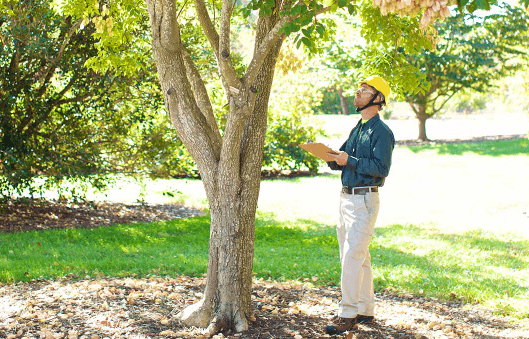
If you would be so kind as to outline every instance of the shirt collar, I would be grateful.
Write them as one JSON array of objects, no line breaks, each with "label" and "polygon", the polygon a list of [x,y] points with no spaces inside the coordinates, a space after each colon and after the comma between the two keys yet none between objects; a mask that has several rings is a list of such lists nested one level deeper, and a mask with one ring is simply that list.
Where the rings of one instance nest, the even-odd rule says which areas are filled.
[{"label": "shirt collar", "polygon": [[[377,114],[376,115],[370,118],[364,125],[364,127],[368,127],[373,125],[376,122],[380,120],[380,116],[381,115]],[[357,125],[361,125],[362,124],[362,120],[361,117]]]}]

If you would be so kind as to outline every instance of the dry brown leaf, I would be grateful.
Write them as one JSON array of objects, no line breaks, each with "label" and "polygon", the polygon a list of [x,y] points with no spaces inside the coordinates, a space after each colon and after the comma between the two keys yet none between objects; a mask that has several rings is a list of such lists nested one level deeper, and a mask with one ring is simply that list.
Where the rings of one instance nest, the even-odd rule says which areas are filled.
[{"label": "dry brown leaf", "polygon": [[166,330],[161,332],[158,334],[161,336],[176,336],[176,333],[174,331],[170,330]]}]

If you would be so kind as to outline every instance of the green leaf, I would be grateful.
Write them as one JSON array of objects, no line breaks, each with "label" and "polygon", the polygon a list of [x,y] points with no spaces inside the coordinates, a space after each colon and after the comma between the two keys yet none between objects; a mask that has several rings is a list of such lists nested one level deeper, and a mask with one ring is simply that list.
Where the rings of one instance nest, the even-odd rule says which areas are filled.
[{"label": "green leaf", "polygon": [[348,0],[338,0],[338,2],[337,3],[339,8],[342,8],[346,6],[348,2]]},{"label": "green leaf", "polygon": [[469,1],[470,0],[459,0],[457,1],[458,5],[458,8],[460,12],[461,13],[462,13],[464,8]]},{"label": "green leaf", "polygon": [[299,48],[302,42],[302,41],[303,40],[299,39],[296,44],[296,47]]},{"label": "green leaf", "polygon": [[311,48],[313,44],[311,40],[310,39],[306,37],[302,37],[301,40],[303,44],[310,48]]},{"label": "green leaf", "polygon": [[477,8],[479,9],[490,10],[490,5],[488,0],[475,0],[474,2]]}]

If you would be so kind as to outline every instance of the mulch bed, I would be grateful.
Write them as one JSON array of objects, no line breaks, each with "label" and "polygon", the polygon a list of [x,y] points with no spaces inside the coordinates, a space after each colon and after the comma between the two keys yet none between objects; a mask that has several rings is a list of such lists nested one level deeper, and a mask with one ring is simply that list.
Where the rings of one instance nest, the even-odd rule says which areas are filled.
[{"label": "mulch bed", "polygon": [[[174,278],[153,277],[138,279],[132,277],[119,279],[102,277],[80,280],[70,277],[54,281],[38,281],[0,287],[0,338],[43,338],[47,339],[66,338],[72,339],[81,338],[99,339],[108,338],[206,338],[204,329],[183,327],[172,317],[186,306],[199,301],[206,279],[181,276]],[[242,333],[219,333],[212,338],[241,338],[254,339],[277,338],[414,338],[418,339],[437,338],[527,338],[529,333],[518,328],[506,319],[493,316],[478,305],[467,305],[456,302],[440,302],[434,299],[415,297],[409,295],[377,294],[376,322],[367,325],[361,324],[352,331],[339,336],[326,335],[323,330],[325,325],[333,315],[340,293],[337,287],[314,287],[305,282],[291,282],[279,283],[261,280],[254,282],[252,301],[254,312],[250,329]]]},{"label": "mulch bed", "polygon": [[[205,278],[178,277],[174,278],[149,277],[140,279],[133,277],[119,279],[101,276],[95,277],[78,277],[72,275],[53,281],[43,280],[0,286],[0,338],[91,339],[116,338],[205,338],[204,329],[185,328],[172,317],[185,307],[200,300],[204,288]],[[375,323],[358,325],[354,330],[336,338],[420,338],[529,338],[529,320],[517,320],[495,316],[479,304],[465,304],[457,302],[443,302],[436,299],[409,295],[399,295],[388,291],[376,294],[377,306]],[[212,338],[242,338],[253,339],[286,338],[331,338],[323,330],[336,310],[340,294],[339,287],[313,287],[310,281],[297,281],[280,283],[260,280],[254,282],[252,298],[254,312],[250,329],[243,333],[221,333]],[[203,215],[201,211],[177,205],[155,205],[103,203],[93,204],[73,204],[45,201],[31,201],[31,204],[11,203],[0,210],[0,232],[13,232],[59,228],[90,228],[113,224],[177,219]],[[482,137],[469,140],[433,141],[428,143],[446,143],[517,139],[525,136]],[[413,145],[426,144],[415,141],[400,141],[400,145]]]},{"label": "mulch bed", "polygon": [[137,222],[150,222],[160,220],[171,220],[196,216],[205,214],[202,211],[179,205],[163,204],[153,205],[143,204],[99,203],[87,203],[83,204],[71,203],[61,203],[56,201],[38,200],[32,200],[25,202],[11,202],[0,211],[0,232],[9,232],[50,229],[55,228],[93,228],[107,225]]}]

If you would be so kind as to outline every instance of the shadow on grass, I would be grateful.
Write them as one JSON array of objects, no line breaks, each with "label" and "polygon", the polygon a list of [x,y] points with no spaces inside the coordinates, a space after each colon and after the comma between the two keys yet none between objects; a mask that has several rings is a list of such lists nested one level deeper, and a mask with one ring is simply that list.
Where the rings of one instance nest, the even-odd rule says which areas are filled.
[{"label": "shadow on grass", "polygon": [[[27,281],[41,276],[55,278],[71,273],[81,277],[103,273],[108,276],[148,275],[173,276],[183,274],[197,277],[206,272],[208,259],[209,216],[161,222],[131,224],[87,229],[60,229],[9,234],[0,234],[0,282]],[[529,268],[529,241],[512,238],[497,238],[491,234],[475,232],[460,234],[446,234],[412,225],[392,225],[377,228],[371,246],[376,290],[381,291],[388,287],[399,291],[438,297],[443,299],[456,298],[467,301],[493,300],[505,296],[520,300],[529,299],[529,294],[523,272]],[[299,280],[318,285],[339,285],[340,266],[335,227],[305,219],[288,222],[279,222],[273,213],[258,213],[256,219],[254,273],[258,278],[281,280]]]},{"label": "shadow on grass", "polygon": [[496,156],[511,155],[525,155],[529,156],[529,139],[518,139],[514,140],[492,141],[483,142],[465,143],[437,144],[433,144],[418,146],[407,146],[412,152],[417,153],[428,150],[435,150],[438,154],[445,155],[463,155],[466,153],[474,153],[480,155],[498,157]]},{"label": "shadow on grass", "polygon": [[[498,300],[502,298],[512,298],[521,301],[526,300],[529,296],[523,272],[529,268],[529,240],[498,238],[494,235],[476,231],[459,234],[446,234],[412,225],[392,225],[376,229],[370,248],[373,265],[376,290],[380,292],[387,288],[397,291],[440,298],[444,300],[456,299],[468,302]],[[318,224],[310,220],[297,220],[290,224],[280,224],[273,219],[273,215],[261,215],[257,222],[254,271],[258,277],[284,280],[299,280],[319,285],[339,285],[340,275],[340,265],[338,257],[338,247],[334,226]],[[498,310],[498,312],[507,314],[519,312],[516,316],[528,316],[529,312],[521,310]]]}]

